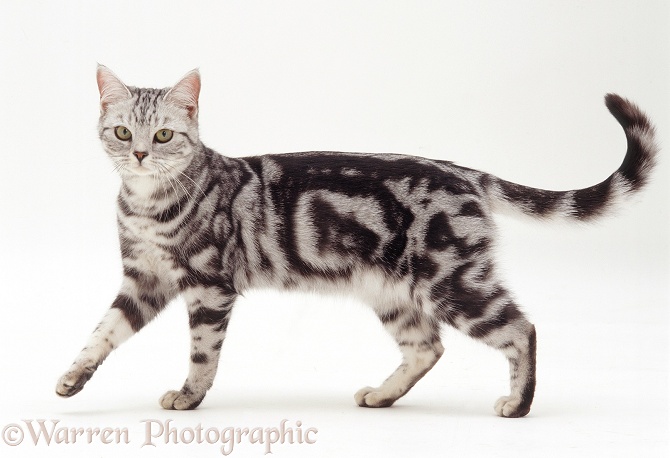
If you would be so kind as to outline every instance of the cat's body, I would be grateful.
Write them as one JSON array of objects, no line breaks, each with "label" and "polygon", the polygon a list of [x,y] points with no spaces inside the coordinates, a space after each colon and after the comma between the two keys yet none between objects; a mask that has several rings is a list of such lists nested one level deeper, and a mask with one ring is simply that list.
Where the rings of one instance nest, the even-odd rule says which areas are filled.
[{"label": "cat's body", "polygon": [[625,129],[629,150],[621,167],[603,183],[582,190],[559,192],[527,188],[452,163],[402,155],[314,152],[227,159],[204,146],[197,137],[197,103],[200,85],[198,72],[191,72],[170,90],[128,88],[105,67],[98,67],[98,82],[101,94],[100,137],[108,154],[122,173],[123,182],[118,201],[118,220],[125,279],[118,297],[71,368],[58,382],[57,393],[65,397],[78,393],[110,351],[140,329],[179,294],[187,301],[191,332],[191,362],[188,378],[180,391],[168,391],[159,402],[167,409],[193,409],[201,402],[213,381],[235,296],[254,287],[351,293],[372,307],[400,347],[404,361],[379,388],[363,387],[354,397],[360,406],[387,407],[411,388],[441,357],[440,327],[444,322],[503,352],[509,360],[511,393],[497,401],[495,409],[500,416],[516,417],[528,414],[535,388],[535,332],[499,279],[491,252],[496,235],[491,213],[501,206],[510,206],[533,217],[587,220],[604,213],[625,196],[639,189],[647,181],[656,151],[651,124],[635,106],[615,95],[607,96],[607,106]]}]

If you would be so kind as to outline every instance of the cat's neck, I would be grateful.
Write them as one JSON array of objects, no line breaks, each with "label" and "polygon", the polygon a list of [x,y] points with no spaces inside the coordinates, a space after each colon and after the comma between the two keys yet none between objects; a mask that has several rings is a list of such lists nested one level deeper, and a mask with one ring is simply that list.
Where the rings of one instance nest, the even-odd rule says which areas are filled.
[{"label": "cat's neck", "polygon": [[151,175],[146,176],[128,176],[124,177],[119,196],[120,200],[129,212],[139,215],[151,215],[165,210],[181,200],[184,196],[190,194],[186,185],[178,185],[164,179]]},{"label": "cat's neck", "polygon": [[123,186],[128,194],[135,196],[141,199],[145,199],[147,201],[152,200],[162,189],[160,181],[152,175],[141,176],[137,175],[130,175],[123,178]]}]

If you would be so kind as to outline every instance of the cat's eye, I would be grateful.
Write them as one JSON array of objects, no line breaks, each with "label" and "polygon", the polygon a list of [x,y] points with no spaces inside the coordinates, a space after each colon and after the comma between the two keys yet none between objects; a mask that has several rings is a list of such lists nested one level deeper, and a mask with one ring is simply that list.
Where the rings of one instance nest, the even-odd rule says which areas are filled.
[{"label": "cat's eye", "polygon": [[119,126],[115,128],[115,134],[117,138],[123,141],[127,141],[131,139],[132,138],[132,134],[126,127],[122,126]]},{"label": "cat's eye", "polygon": [[172,131],[168,129],[162,129],[157,132],[156,133],[154,139],[159,143],[165,143],[171,140],[173,136],[173,131]]}]

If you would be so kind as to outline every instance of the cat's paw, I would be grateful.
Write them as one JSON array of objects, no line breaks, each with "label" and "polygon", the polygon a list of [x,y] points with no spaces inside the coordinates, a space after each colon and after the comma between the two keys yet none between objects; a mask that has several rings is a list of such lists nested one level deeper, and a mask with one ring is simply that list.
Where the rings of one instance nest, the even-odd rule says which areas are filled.
[{"label": "cat's paw", "polygon": [[204,398],[204,395],[197,395],[191,392],[190,390],[182,388],[181,392],[172,390],[165,393],[159,400],[161,407],[167,410],[192,410],[199,406]]},{"label": "cat's paw", "polygon": [[97,365],[93,363],[87,364],[75,363],[59,380],[56,387],[56,394],[63,397],[69,397],[73,396],[81,391],[88,380],[90,379],[97,368]]},{"label": "cat's paw", "polygon": [[494,409],[497,414],[502,417],[515,418],[522,417],[528,414],[530,410],[530,406],[523,406],[521,398],[508,396],[503,396],[496,401]]},{"label": "cat's paw", "polygon": [[377,408],[382,407],[389,407],[395,402],[396,398],[389,397],[386,393],[380,391],[380,388],[374,388],[369,386],[361,389],[355,393],[354,397],[357,404],[362,407],[373,407]]}]

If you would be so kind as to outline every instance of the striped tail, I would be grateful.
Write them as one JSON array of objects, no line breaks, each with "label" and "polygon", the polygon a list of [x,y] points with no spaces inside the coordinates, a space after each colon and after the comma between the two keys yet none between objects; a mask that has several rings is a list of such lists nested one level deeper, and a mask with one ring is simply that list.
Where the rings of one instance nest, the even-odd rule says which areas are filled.
[{"label": "striped tail", "polygon": [[628,145],[625,157],[619,168],[611,175],[599,184],[583,189],[567,191],[550,191],[528,187],[509,182],[490,175],[487,176],[487,191],[495,210],[510,207],[527,215],[539,218],[564,218],[587,221],[609,213],[629,196],[642,189],[649,180],[658,150],[654,137],[654,128],[644,113],[633,103],[615,94],[606,94],[605,99],[606,105],[611,113],[623,127]]}]

